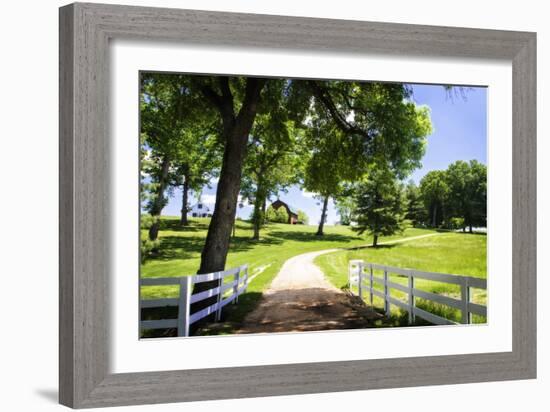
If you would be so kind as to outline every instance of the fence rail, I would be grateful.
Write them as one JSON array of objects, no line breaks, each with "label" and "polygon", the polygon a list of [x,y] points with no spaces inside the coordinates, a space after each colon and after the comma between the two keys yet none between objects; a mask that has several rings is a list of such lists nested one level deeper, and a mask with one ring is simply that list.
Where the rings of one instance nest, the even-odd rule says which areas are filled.
[{"label": "fence rail", "polygon": [[[154,329],[177,328],[177,336],[189,336],[189,326],[208,315],[215,314],[216,321],[220,320],[223,307],[232,302],[237,303],[240,295],[246,291],[249,282],[248,273],[248,264],[220,272],[198,275],[164,278],[141,278],[140,286],[179,285],[179,298],[140,299],[140,308],[178,307],[178,319],[141,320],[140,324],[141,330],[148,329]],[[190,305],[214,296],[218,296],[217,302],[194,313],[190,314]],[[218,280],[220,284],[207,290],[192,294],[193,285]],[[233,276],[232,280],[226,283],[225,278]]]},{"label": "fence rail", "polygon": [[[440,325],[456,324],[456,322],[424,310],[416,306],[416,297],[461,310],[461,324],[472,324],[472,314],[487,317],[487,310],[486,306],[471,302],[470,296],[471,288],[487,290],[487,280],[473,277],[429,272],[394,267],[366,262],[362,260],[350,260],[348,266],[348,284],[353,294],[353,286],[357,286],[357,294],[363,299],[364,293],[368,293],[370,303],[372,307],[374,295],[384,299],[384,310],[389,317],[392,304],[407,311],[409,315],[408,320],[411,325],[417,316],[429,322]],[[425,279],[460,286],[460,299],[421,290],[415,287],[415,279]],[[389,279],[390,273],[408,278],[407,285],[394,282]],[[391,288],[406,294],[406,301],[391,296]],[[383,277],[373,275],[375,270],[383,272]],[[382,285],[383,291],[373,288],[375,284]]]}]

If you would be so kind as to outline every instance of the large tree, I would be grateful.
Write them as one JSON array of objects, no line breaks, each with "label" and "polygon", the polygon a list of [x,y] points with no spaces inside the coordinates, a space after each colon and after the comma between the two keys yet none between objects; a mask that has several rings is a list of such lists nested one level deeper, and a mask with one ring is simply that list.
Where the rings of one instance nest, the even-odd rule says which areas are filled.
[{"label": "large tree", "polygon": [[[189,94],[197,97],[196,102],[196,109],[202,112],[212,113],[211,119],[217,124],[217,134],[221,147],[222,157],[216,191],[216,198],[213,213],[202,252],[198,274],[210,273],[224,270],[236,213],[244,162],[249,136],[261,103],[262,92],[268,80],[251,77],[201,76],[190,76]],[[193,313],[211,305],[218,300],[218,296],[214,295],[190,306]],[[194,293],[220,286],[221,280],[199,283],[194,286]]]},{"label": "large tree", "polygon": [[346,182],[353,182],[365,174],[368,167],[374,162],[390,169],[399,177],[404,177],[420,165],[420,160],[425,152],[426,136],[432,132],[428,107],[416,106],[411,99],[411,90],[407,85],[397,84],[348,82],[309,82],[308,84],[314,98],[310,113],[308,128],[312,154],[306,166],[305,188],[310,191],[318,193],[323,200],[322,217],[316,234],[322,235],[329,198],[339,198]]},{"label": "large tree", "polygon": [[[204,98],[204,104],[214,109],[218,116],[220,124],[220,138],[224,147],[222,161],[216,193],[216,198],[213,214],[201,256],[201,261],[198,273],[208,273],[223,270],[225,266],[236,210],[241,181],[243,167],[249,135],[259,109],[262,92],[268,80],[251,77],[244,78],[236,77],[193,77],[193,86]],[[209,288],[213,285],[205,284],[203,288]]]}]

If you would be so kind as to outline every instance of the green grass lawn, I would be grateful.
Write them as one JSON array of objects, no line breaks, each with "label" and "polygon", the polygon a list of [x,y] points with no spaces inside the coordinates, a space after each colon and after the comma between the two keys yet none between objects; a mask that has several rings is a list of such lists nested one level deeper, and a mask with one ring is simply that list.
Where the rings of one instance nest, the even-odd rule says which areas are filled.
[{"label": "green grass lawn", "polygon": [[[359,236],[347,226],[325,226],[325,236],[315,236],[317,226],[278,224],[269,224],[262,229],[260,241],[252,240],[252,227],[249,222],[237,221],[236,236],[231,239],[231,245],[227,260],[226,269],[245,264],[249,264],[249,276],[260,269],[264,269],[249,285],[247,292],[239,298],[239,305],[228,305],[225,319],[229,325],[241,322],[246,314],[250,312],[260,300],[262,292],[266,290],[284,262],[291,257],[307,252],[333,248],[345,248],[370,244],[372,240],[369,236]],[[141,265],[141,277],[176,277],[195,274],[199,266],[201,253],[208,227],[209,219],[191,219],[189,226],[183,227],[179,225],[179,217],[163,217],[161,221],[161,230],[159,234],[161,249],[159,256],[150,259]],[[178,287],[168,286],[141,287],[141,295],[143,299],[178,297]],[[417,236],[435,232],[430,230],[409,228],[403,234],[380,238],[381,242],[399,238]],[[341,275],[346,276],[347,262]],[[229,332],[233,326],[229,326],[225,332]]]},{"label": "green grass lawn", "polygon": [[[369,247],[355,250],[340,251],[324,255],[318,256],[315,262],[323,271],[328,279],[336,286],[343,289],[347,288],[347,271],[349,259],[361,259],[368,262],[403,268],[416,269],[426,271],[486,278],[486,234],[469,234],[449,232],[444,232],[437,235],[407,242],[373,248]],[[452,297],[460,298],[459,286],[418,279],[415,282],[415,288]],[[421,308],[456,321],[460,321],[460,312],[453,308],[417,299],[417,306]],[[486,304],[487,298],[486,291],[473,289],[472,302]],[[406,321],[407,315],[405,310],[392,306],[392,315],[402,323]],[[390,279],[396,283],[407,284],[407,277],[391,275]],[[382,310],[384,301],[376,296],[373,303],[377,309]],[[391,295],[396,298],[404,300],[405,294],[399,291],[391,290]],[[474,316],[474,322],[479,323],[487,322],[484,317]],[[375,289],[383,290],[383,286],[375,284]],[[374,275],[381,277],[380,272]]]}]

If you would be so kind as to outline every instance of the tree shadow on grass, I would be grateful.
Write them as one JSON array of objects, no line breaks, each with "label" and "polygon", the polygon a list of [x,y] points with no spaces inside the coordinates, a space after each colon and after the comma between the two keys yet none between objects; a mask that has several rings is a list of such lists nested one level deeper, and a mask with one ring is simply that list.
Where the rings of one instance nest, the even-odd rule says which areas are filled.
[{"label": "tree shadow on grass", "polygon": [[369,245],[363,245],[355,246],[347,248],[345,249],[351,251],[367,249],[378,250],[390,249],[394,248],[399,245],[397,244],[384,244],[375,246]]},{"label": "tree shadow on grass", "polygon": [[[195,232],[203,232],[206,234],[210,224],[210,220],[201,219],[199,220],[190,218],[187,225],[182,225],[179,218],[164,218],[160,220],[160,230],[167,230],[171,231],[184,233]],[[252,226],[249,222],[241,220],[237,220],[236,225],[237,229],[242,230],[252,230]]]},{"label": "tree shadow on grass", "polygon": [[196,254],[201,252],[204,244],[204,238],[199,236],[188,236],[184,237],[178,236],[161,236],[160,238],[161,246],[158,254],[150,259],[153,260],[159,260],[163,261],[177,259],[188,259],[196,256]]},{"label": "tree shadow on grass", "polygon": [[208,222],[199,222],[190,220],[188,225],[182,225],[178,219],[162,219],[161,222],[161,227],[160,225],[161,230],[167,230],[171,231],[184,233],[195,232],[203,232],[208,230]]},{"label": "tree shadow on grass", "polygon": [[[176,259],[184,259],[197,258],[203,250],[205,239],[205,235],[209,226],[209,221],[199,221],[191,219],[188,226],[182,226],[177,218],[166,218],[161,220],[161,230],[173,234],[162,234],[159,238],[161,245],[157,255],[149,257],[149,261],[168,261]],[[302,232],[277,230],[262,234],[260,240],[251,239],[251,234],[231,237],[229,253],[236,253],[248,251],[260,246],[280,245],[286,241],[305,242],[320,242],[347,243],[358,240],[357,236],[337,234],[326,234],[322,237],[316,236],[314,232]],[[251,229],[250,223],[245,221],[237,221],[237,230],[247,230]]]},{"label": "tree shadow on grass", "polygon": [[313,242],[317,241],[336,242],[340,242],[342,243],[355,241],[359,238],[355,236],[336,234],[325,234],[322,236],[317,236],[312,232],[295,232],[273,231],[268,235],[271,237],[283,240],[289,240],[301,242]]},{"label": "tree shadow on grass", "polygon": [[[195,257],[202,252],[206,238],[202,236],[160,236],[161,244],[159,254],[151,259],[165,261],[176,259],[186,259]],[[247,236],[231,237],[230,244],[229,253],[244,252],[252,249],[260,245],[264,245],[268,246],[282,244],[283,240],[276,237],[267,236],[259,240],[254,240]]]}]

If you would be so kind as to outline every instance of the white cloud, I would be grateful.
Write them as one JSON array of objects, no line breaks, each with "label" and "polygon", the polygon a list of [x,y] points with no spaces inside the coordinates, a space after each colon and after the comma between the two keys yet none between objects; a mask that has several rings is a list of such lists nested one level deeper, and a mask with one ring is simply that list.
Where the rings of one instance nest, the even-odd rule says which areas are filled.
[{"label": "white cloud", "polygon": [[243,199],[243,198],[240,194],[238,197],[238,203],[243,205],[243,207],[247,206],[251,206],[251,205],[248,201],[248,199]]},{"label": "white cloud", "polygon": [[[200,197],[201,203],[204,204],[211,206],[215,206],[216,196],[215,194],[202,194]],[[243,207],[246,207],[251,206],[249,202],[245,199],[244,200],[240,194],[238,198],[238,203],[243,205]]]}]

